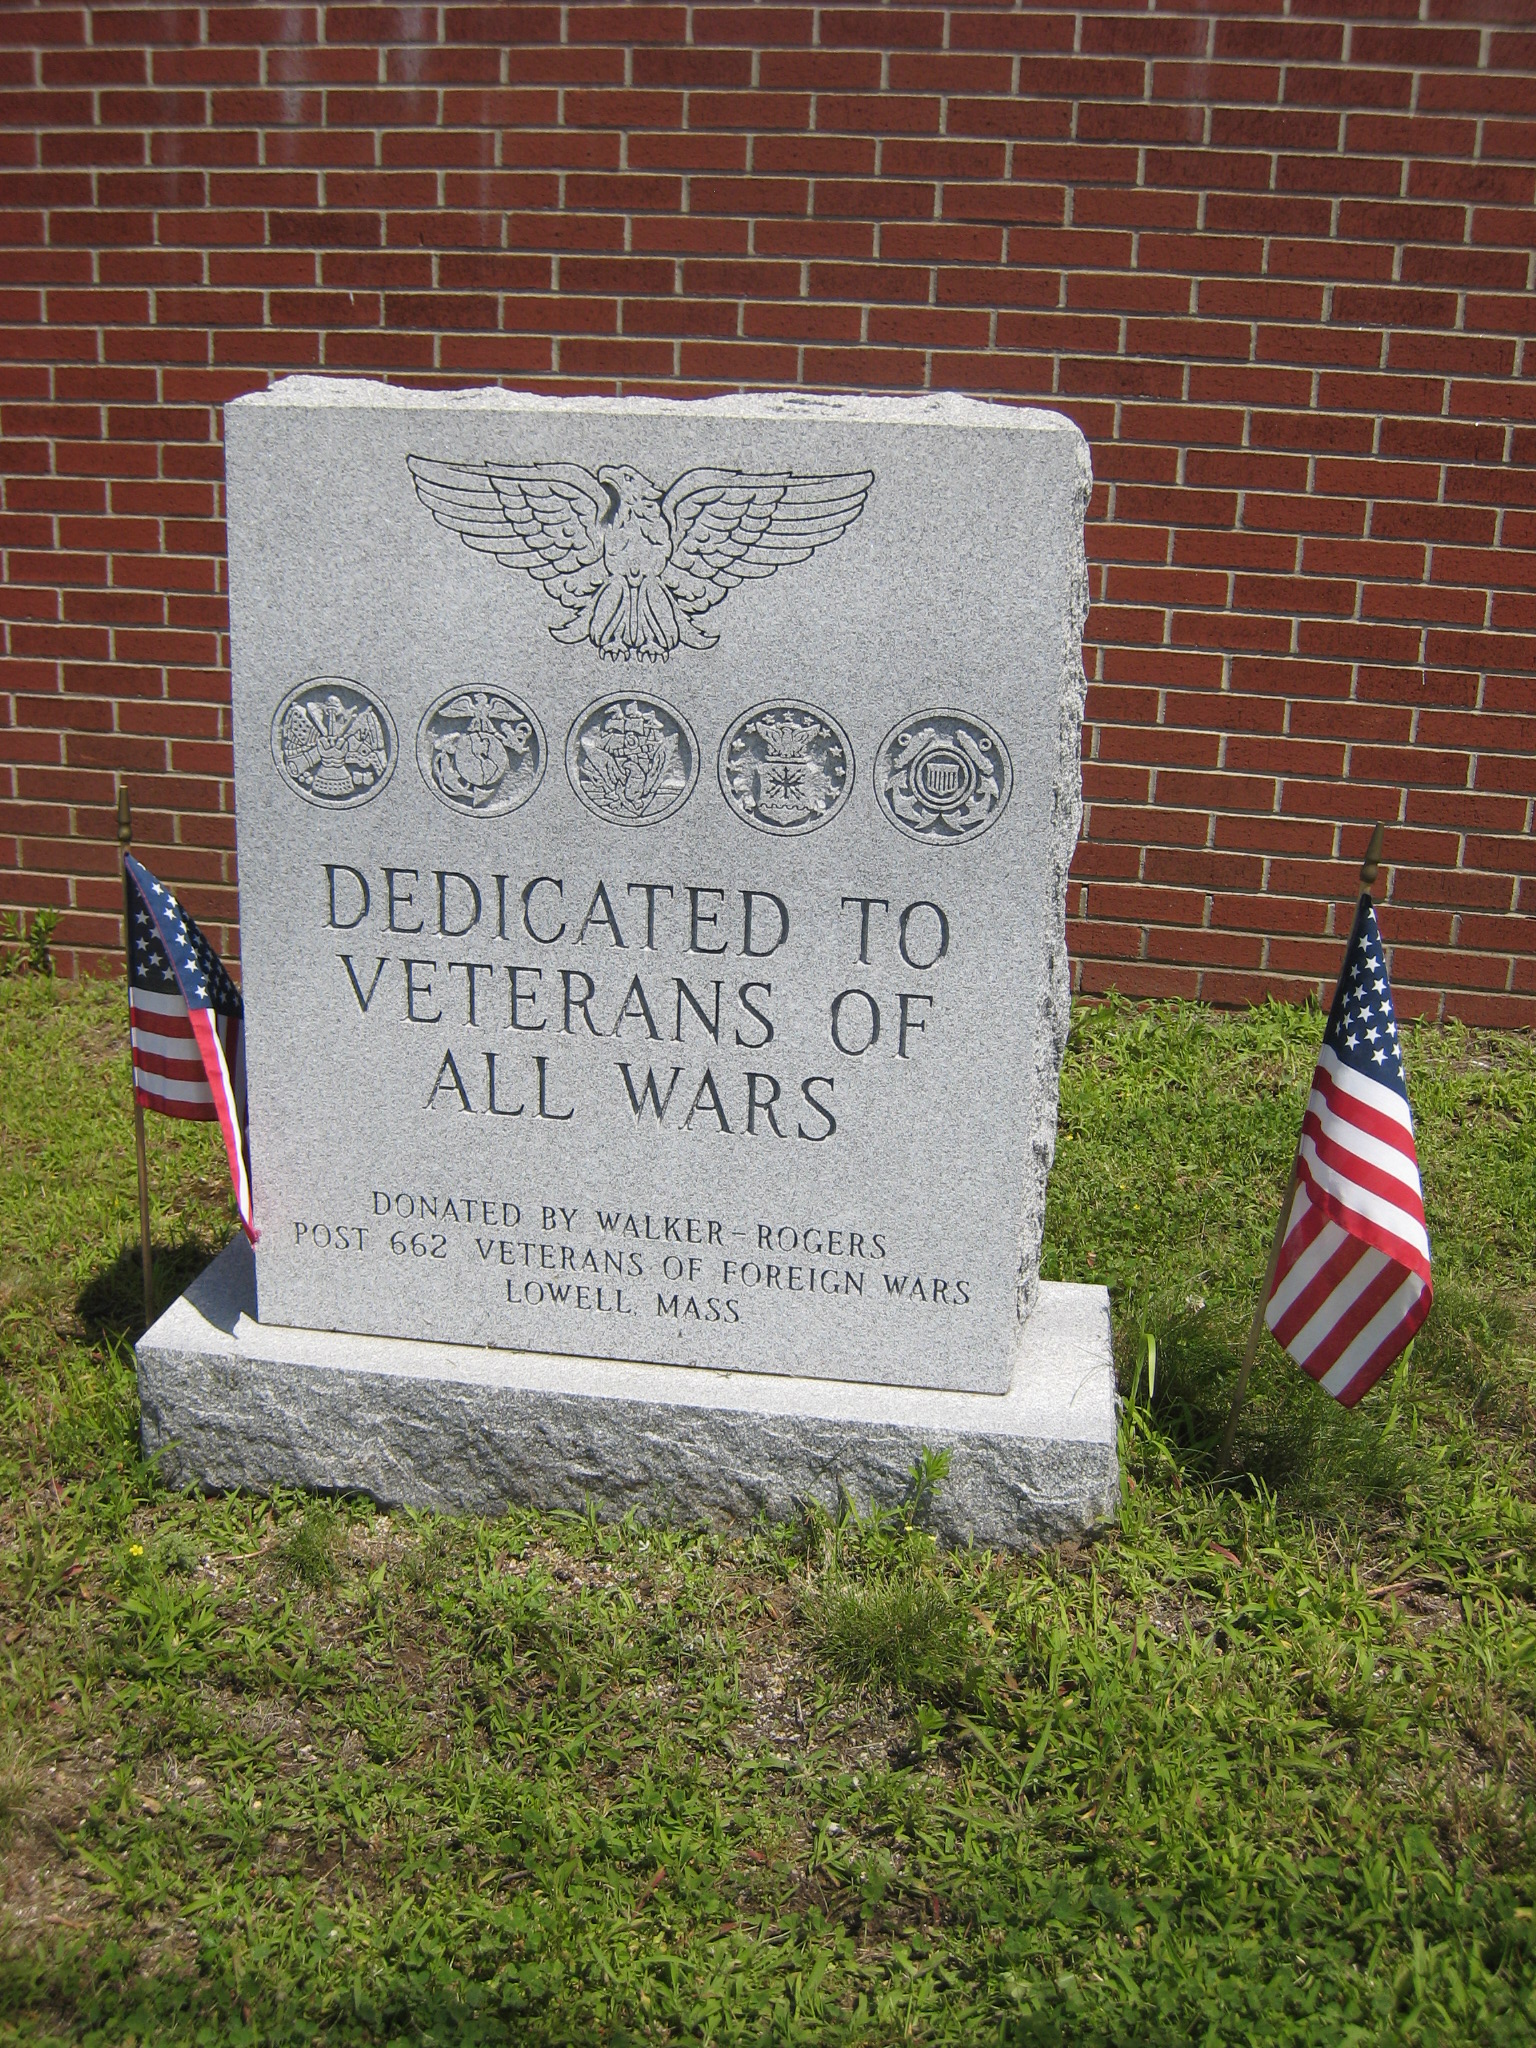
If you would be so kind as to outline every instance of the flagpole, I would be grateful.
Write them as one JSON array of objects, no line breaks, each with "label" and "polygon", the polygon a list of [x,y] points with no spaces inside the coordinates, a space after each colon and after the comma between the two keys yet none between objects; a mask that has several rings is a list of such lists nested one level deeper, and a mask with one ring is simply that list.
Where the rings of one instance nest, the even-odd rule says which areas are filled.
[{"label": "flagpole", "polygon": [[[144,1323],[146,1331],[154,1321],[154,1289],[146,1142],[143,1108],[134,1089],[134,1114],[141,1241]],[[117,833],[123,864],[125,973],[131,973],[132,923],[126,858],[132,839],[131,811],[126,786],[120,786],[118,794]],[[130,1042],[130,1066],[133,1060]]]},{"label": "flagpole", "polygon": [[[1267,1265],[1217,1459],[1217,1474],[1229,1470],[1238,1422],[1265,1325],[1265,1315],[1286,1232],[1300,1170],[1299,1146],[1294,1156],[1274,1232]],[[1360,874],[1361,897],[1369,894],[1377,878],[1385,826],[1378,821],[1373,829]]]}]

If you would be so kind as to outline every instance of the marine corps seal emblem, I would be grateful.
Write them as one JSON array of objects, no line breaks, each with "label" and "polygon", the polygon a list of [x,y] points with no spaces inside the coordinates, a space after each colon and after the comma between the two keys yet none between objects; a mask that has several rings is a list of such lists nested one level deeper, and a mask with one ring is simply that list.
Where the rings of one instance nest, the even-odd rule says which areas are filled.
[{"label": "marine corps seal emblem", "polygon": [[429,788],[450,808],[463,814],[483,816],[504,815],[525,805],[540,784],[546,763],[546,747],[541,727],[532,711],[507,693],[477,689],[449,691],[435,701],[422,718],[417,737],[418,766]]}]

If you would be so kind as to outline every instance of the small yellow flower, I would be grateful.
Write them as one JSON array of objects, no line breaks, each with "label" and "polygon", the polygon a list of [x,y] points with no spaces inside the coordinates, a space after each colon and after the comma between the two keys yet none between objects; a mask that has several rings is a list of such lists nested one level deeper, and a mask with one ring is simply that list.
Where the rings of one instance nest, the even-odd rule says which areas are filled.
[{"label": "small yellow flower", "polygon": [[129,1555],[135,1557],[141,1557],[144,1553],[144,1548],[142,1544],[136,1542],[129,1546]]}]

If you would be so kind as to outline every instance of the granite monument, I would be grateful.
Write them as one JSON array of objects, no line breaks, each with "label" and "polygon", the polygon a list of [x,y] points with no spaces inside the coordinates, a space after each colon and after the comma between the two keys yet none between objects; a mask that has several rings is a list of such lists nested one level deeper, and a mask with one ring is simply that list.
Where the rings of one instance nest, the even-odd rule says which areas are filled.
[{"label": "granite monument", "polygon": [[1064,417],[961,399],[763,395],[694,402],[409,391],[363,382],[296,377],[226,408],[237,828],[256,1253],[237,1247],[140,1347],[147,1430],[203,1476],[367,1485],[385,1497],[473,1503],[585,1493],[616,1507],[658,1490],[685,1508],[740,1513],[855,1479],[874,1489],[923,1440],[990,1441],[962,1527],[1007,1542],[1109,1512],[1118,1486],[1103,1291],[1043,1290],[1038,1257],[1068,1014],[1065,885],[1079,818],[1087,446]]}]

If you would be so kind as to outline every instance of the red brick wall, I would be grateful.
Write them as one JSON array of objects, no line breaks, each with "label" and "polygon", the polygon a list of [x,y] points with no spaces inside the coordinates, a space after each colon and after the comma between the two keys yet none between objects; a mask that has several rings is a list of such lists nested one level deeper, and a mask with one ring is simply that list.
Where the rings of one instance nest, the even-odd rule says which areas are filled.
[{"label": "red brick wall", "polygon": [[1387,819],[1394,970],[1403,1006],[1488,1021],[1534,1022],[1536,348],[1531,329],[1536,0],[1242,0],[1202,7],[24,6],[0,8],[0,424],[4,437],[4,666],[0,678],[0,901],[59,904],[67,964],[107,965],[116,938],[113,787],[126,777],[145,854],[235,944],[218,406],[276,373],[320,369],[439,381],[698,393],[746,384],[958,389],[1060,407],[1094,447],[1087,814],[1070,901],[1080,986],[1237,999],[1323,987],[1334,972],[1368,820]]}]

